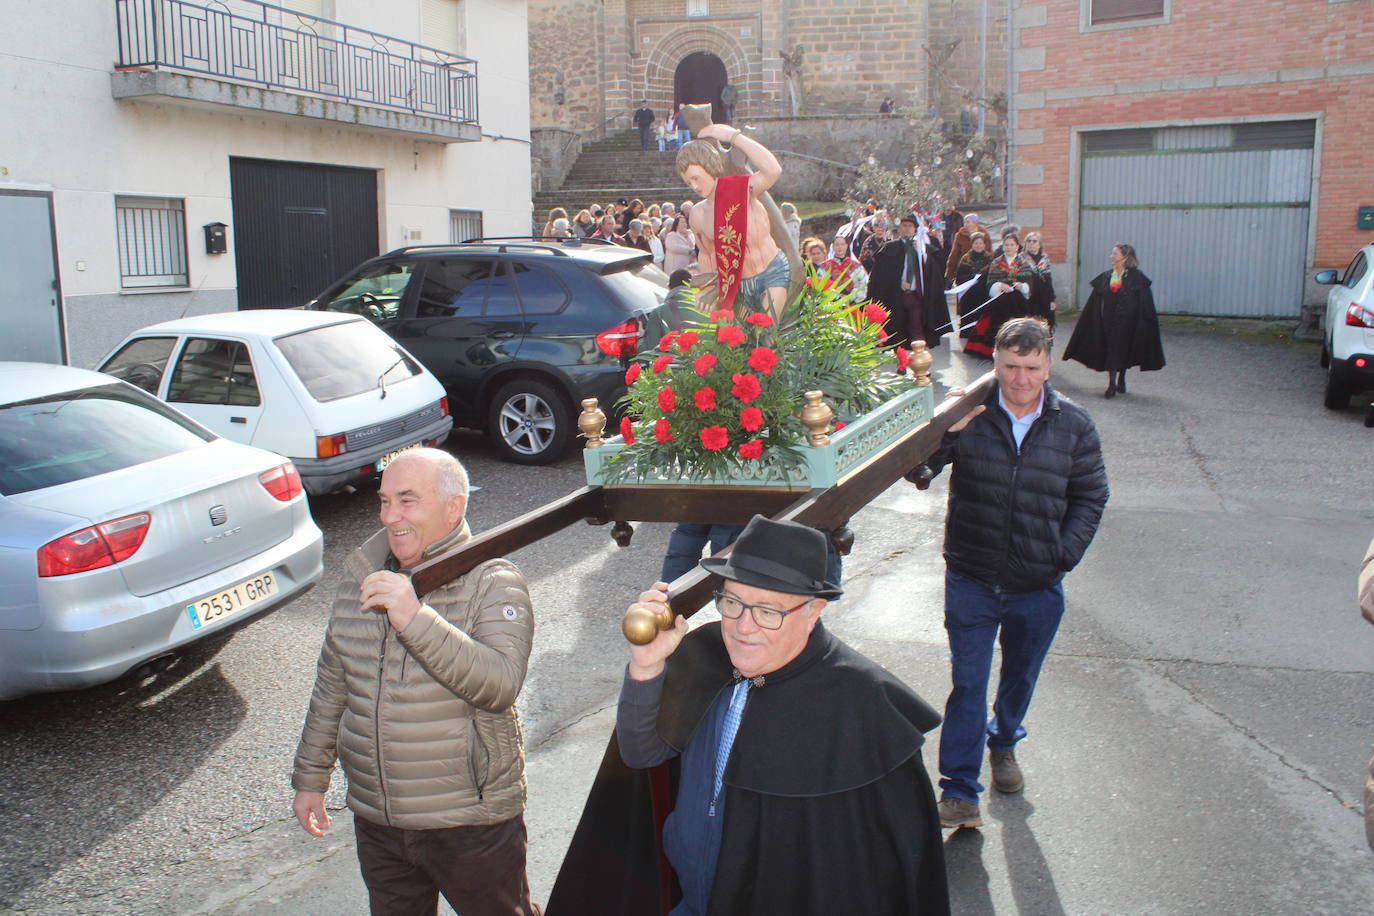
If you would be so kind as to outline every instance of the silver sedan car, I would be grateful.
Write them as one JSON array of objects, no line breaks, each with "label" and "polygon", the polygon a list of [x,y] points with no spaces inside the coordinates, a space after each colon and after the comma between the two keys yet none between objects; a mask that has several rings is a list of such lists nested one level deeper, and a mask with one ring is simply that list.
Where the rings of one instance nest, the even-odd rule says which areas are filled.
[{"label": "silver sedan car", "polygon": [[308,589],[322,574],[322,534],[311,517],[295,466],[271,452],[221,439],[144,391],[100,373],[46,364],[0,362],[0,648],[0,701],[32,693],[88,687],[155,664],[190,644],[248,622]]}]

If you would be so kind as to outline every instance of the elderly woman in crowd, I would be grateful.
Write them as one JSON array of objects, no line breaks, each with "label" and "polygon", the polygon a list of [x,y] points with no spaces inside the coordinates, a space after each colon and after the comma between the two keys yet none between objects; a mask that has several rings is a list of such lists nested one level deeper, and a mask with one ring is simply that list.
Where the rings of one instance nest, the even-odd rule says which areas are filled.
[{"label": "elderly woman in crowd", "polygon": [[573,230],[577,238],[586,238],[592,235],[596,231],[597,225],[596,221],[588,209],[583,209],[578,211],[572,225]]},{"label": "elderly woman in crowd", "polygon": [[553,219],[551,229],[548,235],[554,238],[570,238],[574,236],[568,219],[563,217]]},{"label": "elderly woman in crowd", "polygon": [[1151,281],[1139,268],[1135,250],[1130,244],[1118,243],[1110,252],[1111,269],[1096,276],[1090,283],[1092,289],[1062,358],[1076,360],[1090,368],[1108,373],[1108,382],[1104,395],[1108,399],[1126,392],[1126,370],[1137,366],[1146,371],[1162,369],[1165,363],[1157,316],[1151,290]]},{"label": "elderly woman in crowd", "polygon": [[695,257],[695,240],[689,227],[687,214],[679,214],[674,220],[670,229],[663,239],[665,252],[663,270],[670,275],[678,270],[688,268]]},{"label": "elderly woman in crowd", "polygon": [[568,218],[567,211],[562,207],[556,207],[549,210],[548,218],[541,231],[540,235],[544,237],[551,237],[553,234],[554,225],[557,220],[561,219],[567,222]]}]

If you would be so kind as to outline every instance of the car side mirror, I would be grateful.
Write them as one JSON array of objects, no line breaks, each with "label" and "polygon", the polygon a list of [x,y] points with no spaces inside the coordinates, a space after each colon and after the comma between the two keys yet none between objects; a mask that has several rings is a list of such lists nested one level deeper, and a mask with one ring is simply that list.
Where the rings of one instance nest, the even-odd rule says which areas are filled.
[{"label": "car side mirror", "polygon": [[1339,274],[1337,270],[1330,269],[1320,271],[1315,275],[1314,280],[1317,284],[1326,285],[1333,285],[1338,283]]}]

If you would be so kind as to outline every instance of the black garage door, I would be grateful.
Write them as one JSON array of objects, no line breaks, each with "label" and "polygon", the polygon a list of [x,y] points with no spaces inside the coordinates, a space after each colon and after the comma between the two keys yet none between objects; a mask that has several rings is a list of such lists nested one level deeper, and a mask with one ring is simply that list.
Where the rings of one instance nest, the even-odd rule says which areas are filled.
[{"label": "black garage door", "polygon": [[239,309],[291,307],[304,304],[350,268],[379,253],[376,174],[374,170],[231,157],[230,164]]}]

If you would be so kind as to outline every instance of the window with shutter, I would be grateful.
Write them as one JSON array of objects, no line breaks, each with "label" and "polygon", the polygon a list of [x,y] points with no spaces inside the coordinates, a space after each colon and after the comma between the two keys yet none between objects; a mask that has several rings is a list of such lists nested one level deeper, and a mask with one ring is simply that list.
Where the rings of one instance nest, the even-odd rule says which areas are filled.
[{"label": "window with shutter", "polygon": [[1090,8],[1088,21],[1092,25],[1103,25],[1165,18],[1165,0],[1088,0]]},{"label": "window with shutter", "polygon": [[464,10],[462,0],[421,0],[421,44],[430,47],[456,55],[463,55],[465,46],[465,33]]},{"label": "window with shutter", "polygon": [[459,243],[471,239],[477,239],[483,237],[483,220],[481,211],[473,210],[456,210],[450,210],[450,239],[452,243]]}]

